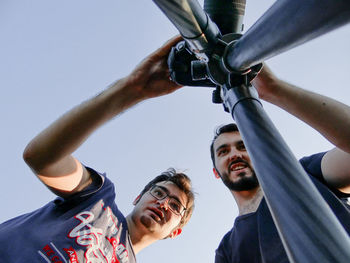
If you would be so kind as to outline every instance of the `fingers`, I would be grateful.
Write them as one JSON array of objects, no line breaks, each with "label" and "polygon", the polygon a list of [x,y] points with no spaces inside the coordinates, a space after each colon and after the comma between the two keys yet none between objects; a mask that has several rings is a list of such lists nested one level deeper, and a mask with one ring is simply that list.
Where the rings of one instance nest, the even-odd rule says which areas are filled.
[{"label": "fingers", "polygon": [[170,49],[180,41],[184,39],[179,35],[176,35],[163,44],[163,46],[162,46],[153,53],[153,56],[160,58],[161,58],[168,55],[170,51]]},{"label": "fingers", "polygon": [[161,48],[164,48],[169,50],[169,49],[180,41],[184,39],[182,37],[181,35],[177,35],[173,37],[166,42],[165,42]]}]

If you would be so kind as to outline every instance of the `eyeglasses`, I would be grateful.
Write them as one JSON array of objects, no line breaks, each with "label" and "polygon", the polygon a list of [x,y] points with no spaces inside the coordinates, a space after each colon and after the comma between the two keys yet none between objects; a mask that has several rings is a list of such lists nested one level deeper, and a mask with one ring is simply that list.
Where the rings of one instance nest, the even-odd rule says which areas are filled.
[{"label": "eyeglasses", "polygon": [[165,189],[157,185],[153,185],[149,191],[152,196],[158,200],[162,200],[168,197],[168,199],[167,203],[169,208],[174,214],[182,216],[184,212],[186,209],[179,201],[172,197],[168,195],[168,194]]}]

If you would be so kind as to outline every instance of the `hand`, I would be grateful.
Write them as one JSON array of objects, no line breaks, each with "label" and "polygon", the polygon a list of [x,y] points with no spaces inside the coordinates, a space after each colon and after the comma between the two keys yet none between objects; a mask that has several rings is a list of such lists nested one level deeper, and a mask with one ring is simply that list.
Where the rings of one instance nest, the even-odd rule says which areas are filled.
[{"label": "hand", "polygon": [[135,89],[142,98],[146,99],[168,94],[182,87],[170,80],[170,76],[168,67],[167,62],[168,55],[172,47],[183,38],[177,35],[168,41],[161,47],[144,59],[131,73],[126,79],[127,85],[131,88]]},{"label": "hand", "polygon": [[269,96],[274,94],[279,91],[278,90],[278,83],[279,79],[277,78],[266,64],[264,64],[263,67],[260,72],[252,82],[253,86],[257,89],[259,96],[261,99],[268,100]]}]

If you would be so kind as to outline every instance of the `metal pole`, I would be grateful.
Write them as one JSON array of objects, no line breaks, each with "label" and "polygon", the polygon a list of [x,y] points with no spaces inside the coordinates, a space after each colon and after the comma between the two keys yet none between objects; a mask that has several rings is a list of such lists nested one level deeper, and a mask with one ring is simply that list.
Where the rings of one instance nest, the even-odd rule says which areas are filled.
[{"label": "metal pole", "polygon": [[[236,121],[252,161],[265,197],[290,262],[305,263],[350,263],[350,238],[336,217],[325,202],[301,166],[295,158],[262,108],[254,88],[243,86],[233,88],[228,84],[223,84],[221,88],[223,93],[222,99]],[[246,69],[268,57],[327,32],[349,21],[350,1],[344,0],[280,0],[241,38],[227,48],[223,58],[226,68],[236,71]],[[211,20],[207,17],[208,24],[204,27],[205,17],[195,1],[177,0],[154,0],[179,30],[189,44],[195,46],[199,38],[205,52],[214,47],[220,35],[208,29],[213,28]],[[234,24],[239,24],[238,19]],[[220,5],[220,1],[215,4]]]},{"label": "metal pole", "polygon": [[241,33],[243,30],[243,21],[245,10],[246,0],[204,0],[204,11],[209,15],[213,22],[215,22],[219,29],[222,35],[233,33]]},{"label": "metal pole", "polygon": [[232,88],[224,85],[223,90],[225,94],[223,98],[226,106],[230,111],[237,124],[252,162],[269,208],[290,261],[301,263],[346,263],[350,262],[350,238],[342,226],[292,153],[263,109],[258,99],[256,90],[252,87],[241,86]]},{"label": "metal pole", "polygon": [[235,44],[228,49],[227,56],[225,61],[226,67],[236,71],[243,71],[267,59],[328,32],[345,24],[350,22],[350,0],[278,0]]},{"label": "metal pole", "polygon": [[195,0],[153,0],[156,4],[176,27],[185,40],[191,50],[192,51],[197,54],[208,54],[214,48],[219,37],[220,33],[217,27],[203,10],[199,3]]}]

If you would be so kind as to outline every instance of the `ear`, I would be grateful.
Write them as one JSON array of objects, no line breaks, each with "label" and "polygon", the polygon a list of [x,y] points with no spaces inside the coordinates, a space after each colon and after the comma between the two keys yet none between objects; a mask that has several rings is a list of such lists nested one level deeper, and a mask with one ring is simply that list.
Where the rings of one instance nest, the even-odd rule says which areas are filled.
[{"label": "ear", "polygon": [[217,168],[213,168],[213,171],[215,178],[219,179],[220,178],[221,178],[217,170],[215,169]]},{"label": "ear", "polygon": [[141,197],[141,195],[138,195],[133,202],[133,205],[136,205],[139,201]]},{"label": "ear", "polygon": [[172,239],[181,234],[182,232],[182,228],[179,228],[175,230],[168,236]]}]

